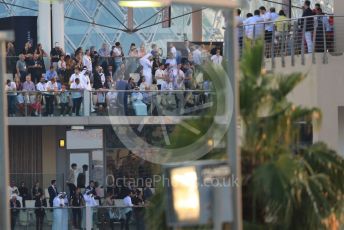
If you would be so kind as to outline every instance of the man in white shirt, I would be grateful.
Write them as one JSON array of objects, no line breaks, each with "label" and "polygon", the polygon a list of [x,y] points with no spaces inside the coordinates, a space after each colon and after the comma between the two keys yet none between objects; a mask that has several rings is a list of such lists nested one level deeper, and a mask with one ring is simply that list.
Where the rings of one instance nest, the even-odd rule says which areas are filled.
[{"label": "man in white shirt", "polygon": [[254,16],[249,18],[245,20],[245,29],[246,37],[252,40],[262,37],[264,34],[264,25],[261,23],[265,21],[260,17],[260,12],[259,10],[255,10],[254,12]]},{"label": "man in white shirt", "polygon": [[13,180],[12,182],[11,180],[10,185],[8,188],[8,195],[11,199],[12,196],[16,196],[17,199],[20,203],[22,206],[22,198],[23,197],[19,196],[19,191],[17,186],[15,186],[15,182]]},{"label": "man in white shirt", "polygon": [[81,83],[79,78],[76,78],[74,82],[71,84],[70,89],[74,90],[72,92],[73,107],[72,110],[73,115],[80,116],[80,109],[82,101],[82,96],[83,92],[82,92],[85,88],[85,86]]},{"label": "man in white shirt", "polygon": [[16,84],[12,81],[8,79],[6,83],[5,89],[6,95],[7,93],[8,105],[8,115],[11,116],[15,116],[16,112],[16,95],[17,97],[16,88]]},{"label": "man in white shirt", "polygon": [[159,69],[156,70],[155,74],[155,78],[157,81],[157,86],[160,91],[161,89],[161,85],[163,84],[165,77],[165,65],[162,63],[160,63]]},{"label": "man in white shirt", "polygon": [[78,78],[80,79],[81,74],[80,71],[79,67],[75,67],[74,72],[74,74],[72,74],[69,80],[70,85],[71,84],[74,83],[75,79]]},{"label": "man in white shirt", "polygon": [[47,92],[45,93],[46,107],[46,115],[49,116],[53,116],[54,112],[54,103],[55,95],[54,95],[58,90],[58,86],[55,77],[54,77],[49,81],[47,82],[46,86],[46,90]]},{"label": "man in white shirt", "polygon": [[46,87],[45,77],[43,76],[42,76],[39,83],[37,83],[36,88],[36,90],[41,92],[45,91]]},{"label": "man in white shirt", "polygon": [[125,230],[129,230],[129,225],[132,214],[132,208],[134,205],[132,203],[131,196],[133,196],[132,191],[127,188],[126,194],[123,200],[123,204],[125,208],[124,207],[125,221],[126,222],[122,221],[121,224],[121,229],[124,229],[125,226]]},{"label": "man in white shirt", "polygon": [[114,67],[113,71],[116,72],[116,71],[120,66],[122,62],[123,54],[123,50],[120,43],[116,41],[115,46],[112,51],[113,51],[112,53],[112,57],[114,57]]},{"label": "man in white shirt", "polygon": [[201,65],[202,65],[202,53],[200,49],[200,46],[196,45],[195,48],[195,49],[192,53],[193,57],[193,61],[196,68],[197,67]]},{"label": "man in white shirt", "polygon": [[90,50],[86,50],[85,55],[83,57],[83,66],[86,66],[87,71],[90,73],[92,73],[92,62],[90,54]]},{"label": "man in white shirt", "polygon": [[223,60],[223,57],[221,55],[221,51],[220,49],[216,49],[216,54],[211,57],[212,62],[215,64],[221,65]]},{"label": "man in white shirt", "polygon": [[161,87],[161,91],[169,91],[173,90],[173,84],[169,76],[167,75],[165,75],[165,79],[162,83]]},{"label": "man in white shirt", "polygon": [[170,43],[170,48],[169,52],[173,53],[172,54],[171,58],[176,59],[177,53],[177,51],[173,43]]}]

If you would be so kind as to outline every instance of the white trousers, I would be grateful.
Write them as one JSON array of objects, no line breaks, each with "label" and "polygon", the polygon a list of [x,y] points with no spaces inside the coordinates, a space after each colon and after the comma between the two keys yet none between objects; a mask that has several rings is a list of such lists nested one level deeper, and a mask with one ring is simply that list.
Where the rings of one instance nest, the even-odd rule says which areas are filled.
[{"label": "white trousers", "polygon": [[305,38],[307,46],[308,52],[308,53],[312,53],[313,51],[313,42],[312,33],[311,31],[307,31],[306,33],[305,31]]}]

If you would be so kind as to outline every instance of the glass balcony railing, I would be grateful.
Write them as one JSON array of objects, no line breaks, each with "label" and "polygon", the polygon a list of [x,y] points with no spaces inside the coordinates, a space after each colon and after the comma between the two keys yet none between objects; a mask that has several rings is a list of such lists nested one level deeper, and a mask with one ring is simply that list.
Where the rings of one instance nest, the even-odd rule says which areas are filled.
[{"label": "glass balcony railing", "polygon": [[130,229],[144,229],[144,227],[147,223],[147,219],[144,218],[145,210],[146,206],[142,206],[126,207],[122,205],[123,201],[124,200],[120,199],[114,201],[120,205],[108,206],[102,206],[88,207],[84,206],[78,207],[67,206],[63,207],[35,207],[35,203],[38,204],[33,200],[27,201],[28,204],[26,208],[11,208],[10,212],[12,229],[15,230],[43,229],[120,229],[124,228],[127,223]]},{"label": "glass balcony railing", "polygon": [[8,117],[38,117],[47,116],[51,117],[68,116],[80,116],[84,117],[95,116],[192,116],[205,114],[214,109],[214,92],[205,90],[158,90],[154,91],[124,90],[110,90],[102,89],[94,91],[74,91],[76,90],[50,92],[44,91],[23,91],[7,92],[8,112]]}]

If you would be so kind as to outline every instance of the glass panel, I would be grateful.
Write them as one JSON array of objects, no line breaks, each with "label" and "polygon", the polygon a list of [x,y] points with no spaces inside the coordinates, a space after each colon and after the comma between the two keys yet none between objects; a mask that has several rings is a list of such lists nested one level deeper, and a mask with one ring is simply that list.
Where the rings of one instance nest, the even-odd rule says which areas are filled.
[{"label": "glass panel", "polygon": [[76,177],[76,183],[77,187],[84,188],[88,186],[89,184],[90,177],[89,174],[89,166],[90,164],[89,153],[71,153],[70,156],[70,165],[74,163],[77,164]]},{"label": "glass panel", "polygon": [[103,189],[104,183],[104,162],[103,151],[101,150],[96,150],[92,151],[92,164],[91,179],[97,182],[99,186],[100,187],[96,187],[97,192],[96,190],[98,196],[103,197],[104,197],[104,187]]}]

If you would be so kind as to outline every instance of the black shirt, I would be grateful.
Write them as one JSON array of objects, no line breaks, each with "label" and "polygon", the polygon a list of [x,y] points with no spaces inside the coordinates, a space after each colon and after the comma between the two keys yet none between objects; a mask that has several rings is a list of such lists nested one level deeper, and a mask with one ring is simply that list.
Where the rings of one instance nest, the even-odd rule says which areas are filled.
[{"label": "black shirt", "polygon": [[[310,17],[311,18],[302,19],[301,22],[301,27],[303,28],[306,23],[306,27],[305,31],[310,32],[308,31],[313,31],[314,29],[314,18]],[[304,10],[302,17],[305,17],[314,16],[314,15],[313,11],[309,8],[308,8]],[[307,22],[304,22],[305,21]]]},{"label": "black shirt", "polygon": [[[60,57],[62,54],[61,50],[56,48],[53,48],[50,53],[50,54],[52,57],[51,61],[53,62],[57,62],[59,61]],[[58,56],[59,57],[54,57],[54,56]]]},{"label": "black shirt", "polygon": [[75,207],[78,207],[83,206],[85,202],[84,203],[84,199],[83,197],[80,193],[78,194],[74,194],[71,198],[71,205]]}]

